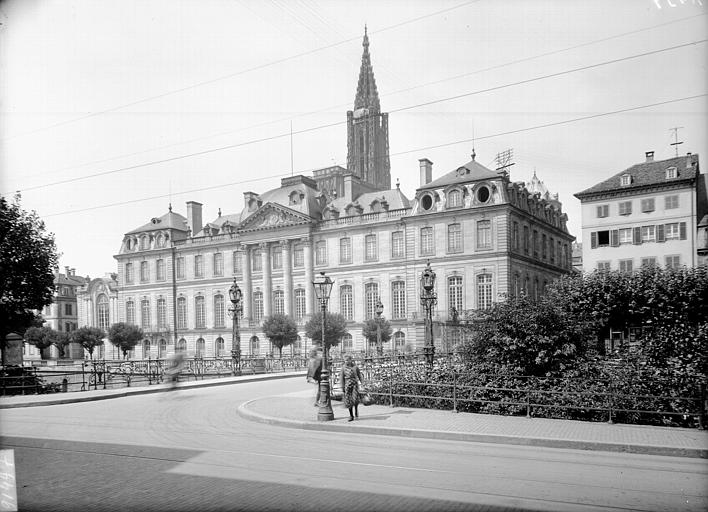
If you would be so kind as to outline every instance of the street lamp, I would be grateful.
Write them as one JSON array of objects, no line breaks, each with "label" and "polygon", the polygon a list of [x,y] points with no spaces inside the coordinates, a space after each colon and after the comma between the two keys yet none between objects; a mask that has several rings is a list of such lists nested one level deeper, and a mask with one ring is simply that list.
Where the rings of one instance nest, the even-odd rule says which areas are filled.
[{"label": "street lamp", "polygon": [[312,284],[314,288],[316,296],[320,304],[322,320],[322,341],[323,355],[321,377],[319,383],[319,400],[318,421],[330,421],[335,419],[331,405],[329,376],[328,353],[325,340],[326,315],[327,305],[333,285],[333,281],[321,271],[320,275],[316,277]]},{"label": "street lamp", "polygon": [[381,337],[381,316],[383,312],[384,308],[383,304],[379,298],[375,306],[375,312],[377,319],[377,352],[378,356],[383,356],[383,349]]},{"label": "street lamp", "polygon": [[228,311],[229,314],[232,318],[232,348],[231,352],[233,363],[233,370],[235,375],[240,375],[240,359],[241,355],[239,323],[241,314],[243,310],[242,296],[242,292],[235,279],[229,290],[229,297],[232,304]]},{"label": "street lamp", "polygon": [[425,309],[425,339],[424,354],[427,362],[431,365],[433,364],[435,348],[433,338],[432,310],[437,303],[437,295],[435,291],[435,282],[436,276],[435,272],[431,269],[429,261],[421,275],[420,284],[420,300]]}]

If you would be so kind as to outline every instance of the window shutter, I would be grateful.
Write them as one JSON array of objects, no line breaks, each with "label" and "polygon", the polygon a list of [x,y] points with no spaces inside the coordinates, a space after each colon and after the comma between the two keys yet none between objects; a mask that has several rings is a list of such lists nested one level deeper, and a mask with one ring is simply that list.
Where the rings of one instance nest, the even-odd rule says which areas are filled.
[{"label": "window shutter", "polygon": [[619,246],[619,230],[612,230],[610,231],[611,239],[611,246],[615,247]]},{"label": "window shutter", "polygon": [[664,242],[665,240],[665,226],[662,224],[658,224],[660,225],[656,225],[656,241],[659,242]]},{"label": "window shutter", "polygon": [[591,232],[591,247],[592,249],[597,248],[598,244],[598,239],[597,232]]},{"label": "window shutter", "polygon": [[602,213],[602,206],[597,206],[596,209],[597,213],[597,217],[600,218],[603,216]]},{"label": "window shutter", "polygon": [[642,243],[641,238],[641,229],[640,227],[636,227],[634,228],[633,229],[633,244],[637,244],[637,245]]},{"label": "window shutter", "polygon": [[681,240],[685,240],[687,239],[686,222],[683,222],[679,223],[680,234],[680,238]]}]

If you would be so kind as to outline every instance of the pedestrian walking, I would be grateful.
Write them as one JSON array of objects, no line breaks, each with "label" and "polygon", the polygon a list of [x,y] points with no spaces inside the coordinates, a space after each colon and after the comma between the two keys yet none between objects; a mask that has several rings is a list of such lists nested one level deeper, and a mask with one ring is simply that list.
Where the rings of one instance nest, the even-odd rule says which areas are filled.
[{"label": "pedestrian walking", "polygon": [[184,355],[181,350],[177,349],[174,353],[169,356],[167,360],[167,369],[165,370],[165,374],[171,385],[169,389],[173,390],[176,388],[178,380],[184,364]]},{"label": "pedestrian walking", "polygon": [[358,406],[361,401],[360,391],[363,384],[360,370],[354,361],[351,355],[347,354],[342,368],[340,374],[340,381],[342,385],[344,406],[348,409],[350,416],[349,421],[353,421],[356,415],[358,419]]},{"label": "pedestrian walking", "polygon": [[307,382],[316,385],[316,391],[314,405],[315,407],[319,407],[320,401],[319,393],[323,358],[322,357],[322,350],[319,348],[314,348],[310,354],[310,360],[308,365]]}]

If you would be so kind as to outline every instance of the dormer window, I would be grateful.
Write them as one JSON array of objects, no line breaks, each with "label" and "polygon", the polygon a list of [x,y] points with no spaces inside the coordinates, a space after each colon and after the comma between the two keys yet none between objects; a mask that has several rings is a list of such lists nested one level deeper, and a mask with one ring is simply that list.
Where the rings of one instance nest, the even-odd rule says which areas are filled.
[{"label": "dormer window", "polygon": [[666,179],[675,179],[677,176],[677,168],[675,167],[670,167],[666,169]]},{"label": "dormer window", "polygon": [[421,206],[423,210],[428,211],[432,209],[434,203],[433,198],[431,194],[425,194],[421,199]]},{"label": "dormer window", "polygon": [[480,203],[485,203],[489,200],[490,196],[490,192],[488,187],[486,186],[481,186],[477,191],[476,196],[477,194],[477,198]]},{"label": "dormer window", "polygon": [[631,184],[632,180],[631,175],[629,174],[625,174],[621,176],[621,186],[628,186]]},{"label": "dormer window", "polygon": [[289,198],[289,204],[292,205],[302,204],[302,199],[305,195],[298,191],[294,191],[290,193]]},{"label": "dormer window", "polygon": [[462,206],[462,193],[459,189],[455,189],[448,192],[447,203],[448,208],[453,208]]}]

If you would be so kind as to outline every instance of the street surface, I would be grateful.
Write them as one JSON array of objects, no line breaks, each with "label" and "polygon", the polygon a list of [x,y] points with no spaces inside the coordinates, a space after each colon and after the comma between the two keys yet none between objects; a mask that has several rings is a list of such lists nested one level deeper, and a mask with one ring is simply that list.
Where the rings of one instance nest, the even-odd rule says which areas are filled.
[{"label": "street surface", "polygon": [[[489,444],[291,429],[247,421],[237,414],[237,407],[246,400],[277,394],[313,395],[312,386],[298,378],[184,390],[83,403],[1,410],[0,422],[1,449],[14,449],[19,511],[131,510],[142,511],[282,510],[413,511],[481,510],[645,510],[659,511],[708,510],[708,462],[698,459]],[[335,415],[341,417],[346,413],[336,404]],[[367,408],[359,408],[363,420]]]}]

